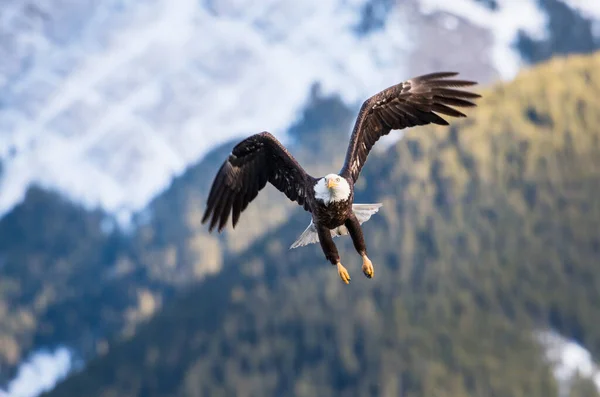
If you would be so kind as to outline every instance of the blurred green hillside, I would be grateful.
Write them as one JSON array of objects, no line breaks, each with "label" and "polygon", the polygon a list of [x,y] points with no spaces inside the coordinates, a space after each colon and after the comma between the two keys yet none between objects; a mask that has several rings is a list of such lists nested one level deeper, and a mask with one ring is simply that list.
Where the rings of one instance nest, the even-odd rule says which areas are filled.
[{"label": "blurred green hillside", "polygon": [[[348,238],[336,239],[343,261],[353,277],[350,286],[342,285],[334,268],[325,261],[317,244],[290,251],[288,247],[310,222],[308,214],[281,203],[282,219],[263,227],[257,203],[252,214],[242,215],[241,224],[258,228],[259,239],[243,238],[241,245],[229,241],[224,254],[214,253],[225,244],[204,235],[196,247],[208,253],[198,259],[199,268],[211,268],[212,255],[221,256],[222,270],[198,282],[193,289],[169,301],[128,340],[116,340],[83,371],[70,377],[47,396],[267,396],[550,397],[558,395],[556,382],[533,335],[535,330],[553,329],[584,344],[597,359],[600,353],[600,152],[600,54],[556,59],[520,74],[515,81],[486,89],[477,109],[449,128],[414,128],[392,148],[369,158],[358,186],[356,202],[384,202],[382,210],[363,226],[376,278],[369,280],[360,274],[360,262]],[[569,397],[599,396],[589,380],[577,379]],[[162,212],[195,224],[194,212],[204,209],[199,200],[195,210]],[[185,240],[166,235],[151,245],[183,244]],[[348,131],[354,115],[340,116],[338,128]],[[323,131],[309,139],[332,138]],[[333,152],[340,147],[331,142],[323,143]],[[154,232],[167,233],[155,222]],[[212,174],[215,164],[201,170]],[[166,258],[154,262],[165,268]]]}]

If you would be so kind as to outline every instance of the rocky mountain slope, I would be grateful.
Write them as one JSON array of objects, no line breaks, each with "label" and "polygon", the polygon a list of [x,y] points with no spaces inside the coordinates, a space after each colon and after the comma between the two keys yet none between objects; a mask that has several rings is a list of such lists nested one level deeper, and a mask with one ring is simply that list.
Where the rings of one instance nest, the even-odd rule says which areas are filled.
[{"label": "rocky mountain slope", "polygon": [[[596,358],[600,355],[600,270],[596,267],[600,249],[597,227],[600,216],[600,134],[596,127],[600,121],[600,54],[557,59],[520,74],[513,82],[492,87],[469,118],[448,128],[420,128],[408,132],[405,138],[387,151],[371,157],[365,167],[357,195],[357,202],[383,201],[383,209],[364,226],[376,274],[372,281],[361,276],[359,262],[348,239],[339,239],[341,255],[353,277],[351,285],[343,285],[315,245],[292,251],[286,249],[309,221],[301,211],[239,253],[226,256],[222,272],[208,277],[187,293],[166,304],[163,310],[142,326],[131,340],[112,342],[107,352],[56,388],[49,396],[218,396],[313,396],[317,395],[364,396],[558,396],[558,386],[533,334],[536,329],[553,329],[584,344]],[[569,396],[599,395],[588,379],[579,379]]]}]

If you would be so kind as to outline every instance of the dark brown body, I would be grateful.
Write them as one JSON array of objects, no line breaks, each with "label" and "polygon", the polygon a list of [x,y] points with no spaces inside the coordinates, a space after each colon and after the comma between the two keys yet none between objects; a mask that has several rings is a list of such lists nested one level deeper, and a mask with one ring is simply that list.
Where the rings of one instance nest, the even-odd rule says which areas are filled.
[{"label": "dark brown body", "polygon": [[345,225],[348,230],[356,250],[362,256],[367,255],[367,250],[360,224],[352,210],[352,205],[354,197],[354,186],[348,178],[344,178],[349,182],[350,190],[350,194],[347,200],[335,202],[332,202],[327,205],[321,200],[315,198],[313,194],[308,196],[309,206],[313,221],[318,231],[319,241],[324,254],[328,261],[335,265],[341,260],[336,246],[331,235],[330,230],[334,229],[340,226]]},{"label": "dark brown body", "polygon": [[333,229],[344,224],[347,218],[352,214],[353,192],[352,184],[351,186],[351,192],[349,198],[344,201],[332,202],[327,205],[321,200],[314,198],[314,195],[311,195],[310,206],[313,222],[316,225],[321,225],[331,229]]}]

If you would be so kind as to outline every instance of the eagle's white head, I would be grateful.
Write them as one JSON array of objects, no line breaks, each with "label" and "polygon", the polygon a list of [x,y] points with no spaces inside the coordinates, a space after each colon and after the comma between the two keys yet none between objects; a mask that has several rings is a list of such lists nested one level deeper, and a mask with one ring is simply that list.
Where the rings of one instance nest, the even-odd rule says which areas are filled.
[{"label": "eagle's white head", "polygon": [[346,200],[349,198],[351,192],[350,187],[346,179],[336,174],[329,174],[318,180],[318,181],[314,188],[316,198],[322,200],[325,204],[329,204],[330,202],[334,202]]}]

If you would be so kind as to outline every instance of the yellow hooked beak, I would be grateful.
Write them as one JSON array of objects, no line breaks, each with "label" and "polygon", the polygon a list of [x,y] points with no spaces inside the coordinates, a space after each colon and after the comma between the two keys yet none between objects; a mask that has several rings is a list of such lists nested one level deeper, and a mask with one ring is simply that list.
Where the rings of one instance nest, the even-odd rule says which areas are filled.
[{"label": "yellow hooked beak", "polygon": [[330,190],[333,187],[337,186],[337,185],[336,181],[332,178],[333,179],[329,179],[328,182],[327,186]]}]

